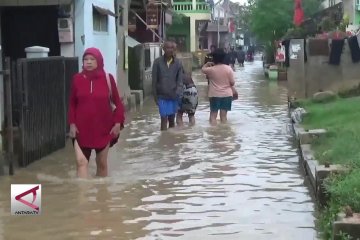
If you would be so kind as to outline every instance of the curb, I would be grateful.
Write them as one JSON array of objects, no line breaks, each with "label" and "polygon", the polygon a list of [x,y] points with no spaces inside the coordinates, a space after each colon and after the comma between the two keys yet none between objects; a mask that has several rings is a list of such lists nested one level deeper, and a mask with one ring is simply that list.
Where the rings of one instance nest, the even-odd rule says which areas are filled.
[{"label": "curb", "polygon": [[[324,186],[324,182],[330,175],[346,173],[349,169],[341,165],[320,164],[316,159],[313,151],[311,145],[314,141],[322,137],[326,137],[327,133],[326,129],[318,129],[306,130],[296,123],[291,123],[293,134],[298,148],[299,156],[299,163],[309,181],[318,206],[322,208],[327,206],[330,198]],[[338,219],[332,223],[333,229],[333,240],[342,240],[341,233],[346,233],[354,239],[360,239],[360,214],[354,213],[347,215],[344,213],[340,213]],[[293,109],[289,103],[289,114],[290,116]]]}]

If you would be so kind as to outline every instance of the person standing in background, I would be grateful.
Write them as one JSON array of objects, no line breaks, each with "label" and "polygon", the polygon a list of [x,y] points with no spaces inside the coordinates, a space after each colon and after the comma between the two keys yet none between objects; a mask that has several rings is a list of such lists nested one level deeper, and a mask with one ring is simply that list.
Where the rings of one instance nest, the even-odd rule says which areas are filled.
[{"label": "person standing in background", "polygon": [[208,76],[210,84],[209,83],[208,95],[210,102],[210,125],[217,125],[217,117],[220,110],[220,117],[221,123],[227,123],[227,112],[231,111],[232,101],[237,98],[237,92],[234,87],[235,83],[234,77],[234,73],[231,67],[224,63],[226,55],[223,49],[217,49],[214,54],[214,62],[209,62],[202,67],[202,72]]},{"label": "person standing in background", "polygon": [[213,60],[213,53],[215,52],[216,48],[216,46],[215,45],[211,45],[210,48],[210,53],[208,53],[205,57],[204,65],[205,64],[208,62],[212,62]]},{"label": "person standing in background", "polygon": [[183,74],[183,84],[184,88],[183,92],[183,96],[180,102],[179,103],[179,109],[176,117],[176,121],[179,126],[183,126],[183,115],[185,112],[188,116],[190,125],[195,125],[195,115],[196,109],[198,105],[198,92],[190,73],[184,71]]},{"label": "person standing in background", "polygon": [[238,49],[237,56],[237,60],[240,66],[243,67],[244,67],[244,63],[246,55],[245,51],[243,51],[243,47],[241,45]]},{"label": "person standing in background", "polygon": [[163,46],[164,55],[156,59],[153,64],[152,73],[152,86],[153,94],[155,102],[158,106],[161,119],[161,131],[167,130],[168,127],[171,128],[175,127],[175,114],[177,113],[178,107],[179,102],[182,97],[183,89],[183,68],[182,64],[180,60],[176,58],[175,53],[175,43],[171,41],[166,41]]}]

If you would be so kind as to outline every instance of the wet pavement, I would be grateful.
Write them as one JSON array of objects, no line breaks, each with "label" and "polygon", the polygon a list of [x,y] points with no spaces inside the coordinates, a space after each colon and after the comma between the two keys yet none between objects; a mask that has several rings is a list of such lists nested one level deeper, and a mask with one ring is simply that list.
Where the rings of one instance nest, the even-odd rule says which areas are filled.
[{"label": "wet pavement", "polygon": [[[95,179],[80,181],[75,178],[75,162],[71,146],[16,172],[14,177],[0,177],[0,240],[46,239],[131,239],[162,240],[173,239],[190,240],[204,238],[208,240],[228,239],[285,240],[315,239],[316,233],[314,226],[314,204],[299,169],[296,148],[292,145],[287,112],[287,86],[265,80],[261,62],[255,62],[236,69],[236,86],[239,93],[239,99],[233,103],[233,110],[228,114],[229,124],[211,127],[208,122],[209,109],[206,93],[207,82],[198,71],[193,74],[200,92],[200,101],[196,118],[196,126],[161,132],[158,113],[152,101],[147,101],[140,111],[131,114],[132,121],[122,134],[119,144],[112,149],[109,157],[110,177],[103,179]],[[42,183],[42,216],[10,216],[10,183]],[[95,163],[91,160],[91,172],[95,173]]]}]

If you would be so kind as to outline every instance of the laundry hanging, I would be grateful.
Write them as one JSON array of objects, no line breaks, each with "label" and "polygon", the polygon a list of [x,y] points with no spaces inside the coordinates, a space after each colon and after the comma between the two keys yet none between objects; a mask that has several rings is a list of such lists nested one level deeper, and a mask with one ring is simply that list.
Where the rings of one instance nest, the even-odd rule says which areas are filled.
[{"label": "laundry hanging", "polygon": [[360,61],[360,49],[357,36],[353,36],[348,39],[348,42],[351,54],[352,60],[355,64],[356,63]]},{"label": "laundry hanging", "polygon": [[341,57],[344,45],[344,39],[333,39],[331,44],[331,48],[329,60],[329,64],[335,65],[339,65],[341,60]]},{"label": "laundry hanging", "polygon": [[290,66],[290,55],[289,50],[290,44],[290,40],[284,40],[282,43],[283,46],[284,44],[285,48],[285,66],[288,67]]}]

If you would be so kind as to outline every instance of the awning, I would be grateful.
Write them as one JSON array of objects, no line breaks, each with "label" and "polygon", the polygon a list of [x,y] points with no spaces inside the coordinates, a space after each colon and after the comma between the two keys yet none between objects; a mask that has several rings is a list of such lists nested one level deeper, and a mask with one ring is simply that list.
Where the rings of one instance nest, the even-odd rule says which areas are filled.
[{"label": "awning", "polygon": [[107,9],[97,6],[93,4],[93,6],[99,13],[103,15],[107,15],[111,16],[116,17],[116,14],[114,13],[108,9]]},{"label": "awning", "polygon": [[132,48],[136,46],[141,44],[141,43],[137,41],[133,38],[129,36],[125,36],[125,41],[127,46]]}]

